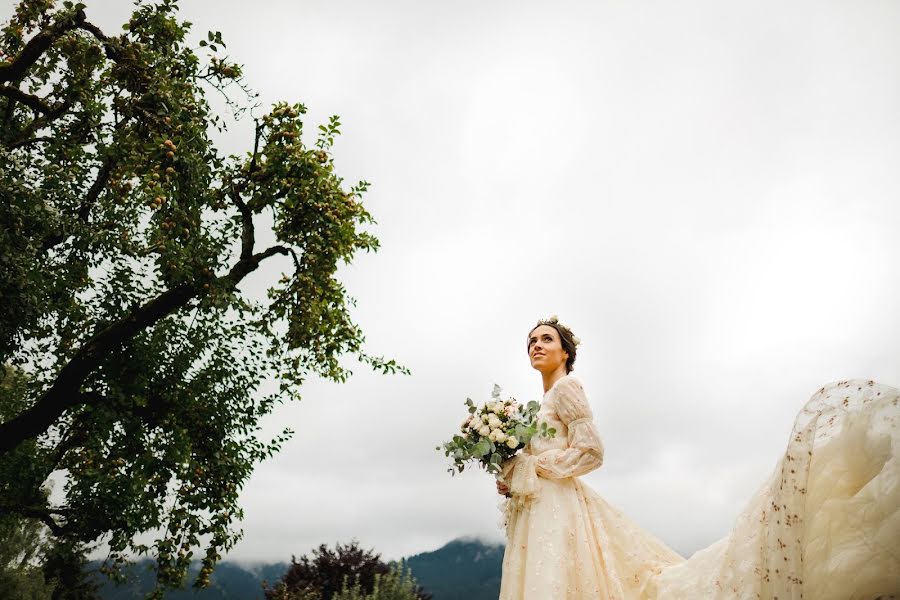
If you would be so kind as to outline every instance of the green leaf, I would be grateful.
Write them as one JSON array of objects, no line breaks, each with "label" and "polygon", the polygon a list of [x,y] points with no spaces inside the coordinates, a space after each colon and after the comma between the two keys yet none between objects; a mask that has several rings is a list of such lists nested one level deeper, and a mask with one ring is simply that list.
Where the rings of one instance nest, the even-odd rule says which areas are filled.
[{"label": "green leaf", "polygon": [[475,457],[483,457],[491,452],[491,445],[489,440],[483,439],[475,445],[474,452]]}]

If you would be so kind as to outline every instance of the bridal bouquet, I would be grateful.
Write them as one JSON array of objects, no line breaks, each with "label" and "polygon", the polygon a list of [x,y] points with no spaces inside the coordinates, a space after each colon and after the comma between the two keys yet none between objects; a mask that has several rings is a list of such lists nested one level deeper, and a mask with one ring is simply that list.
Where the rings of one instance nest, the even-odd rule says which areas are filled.
[{"label": "bridal bouquet", "polygon": [[532,400],[525,405],[519,404],[514,398],[500,399],[501,388],[495,384],[492,394],[492,399],[481,406],[476,406],[471,399],[467,398],[465,403],[468,408],[469,415],[461,424],[461,434],[454,435],[452,439],[435,449],[444,451],[445,455],[451,458],[451,465],[448,471],[454,475],[458,472],[462,472],[468,464],[472,463],[486,469],[488,473],[498,474],[503,461],[513,456],[520,450],[525,447],[533,436],[553,437],[557,431],[545,423],[538,425],[536,416],[540,406],[538,402]]}]

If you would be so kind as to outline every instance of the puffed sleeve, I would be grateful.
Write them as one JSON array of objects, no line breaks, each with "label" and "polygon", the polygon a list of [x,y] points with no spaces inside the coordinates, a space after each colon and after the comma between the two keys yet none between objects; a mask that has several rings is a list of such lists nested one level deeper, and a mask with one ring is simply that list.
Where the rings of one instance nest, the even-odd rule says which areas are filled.
[{"label": "puffed sleeve", "polygon": [[567,376],[556,383],[556,411],[559,418],[567,427],[568,433],[567,437],[568,447],[564,449],[554,449],[546,451],[537,456],[536,469],[538,476],[551,479],[573,477],[583,475],[602,465],[604,449],[594,422],[592,412],[581,384],[571,376]]}]

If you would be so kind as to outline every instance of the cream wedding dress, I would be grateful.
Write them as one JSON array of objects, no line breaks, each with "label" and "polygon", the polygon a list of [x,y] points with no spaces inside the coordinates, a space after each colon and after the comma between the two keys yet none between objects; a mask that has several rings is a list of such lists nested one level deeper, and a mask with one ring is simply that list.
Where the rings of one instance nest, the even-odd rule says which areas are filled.
[{"label": "cream wedding dress", "polygon": [[745,506],[729,535],[685,560],[606,501],[578,478],[603,464],[603,447],[581,384],[571,374],[559,379],[545,395],[537,418],[558,429],[555,438],[534,438],[524,451],[504,464],[503,475],[513,493],[506,506],[507,538],[499,600],[758,600],[862,600],[900,598],[900,394],[900,390],[870,381],[842,381],[822,387],[798,414],[786,451],[773,472]]}]

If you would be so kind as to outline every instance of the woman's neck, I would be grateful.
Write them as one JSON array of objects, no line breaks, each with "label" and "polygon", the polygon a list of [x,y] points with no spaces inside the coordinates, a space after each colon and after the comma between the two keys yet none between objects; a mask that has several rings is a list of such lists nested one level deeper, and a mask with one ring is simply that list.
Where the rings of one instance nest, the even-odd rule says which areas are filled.
[{"label": "woman's neck", "polygon": [[546,394],[558,380],[567,374],[564,363],[558,368],[551,372],[546,373],[542,372],[542,374],[544,393]]}]

